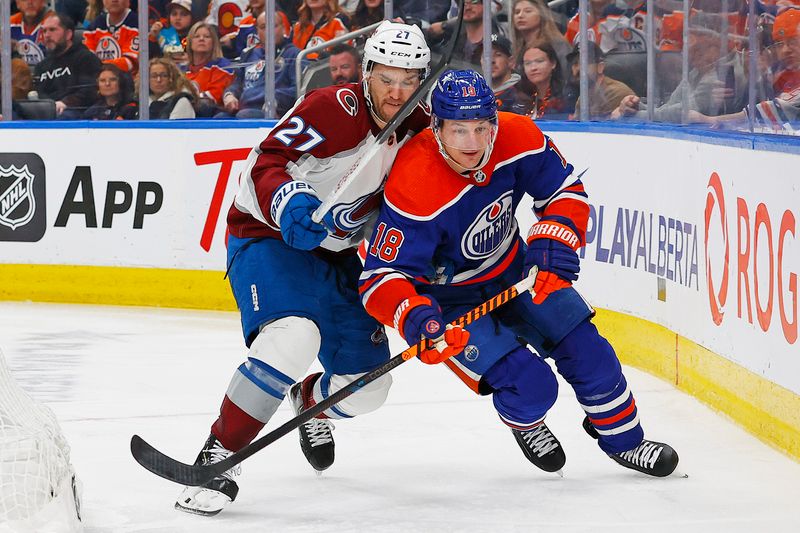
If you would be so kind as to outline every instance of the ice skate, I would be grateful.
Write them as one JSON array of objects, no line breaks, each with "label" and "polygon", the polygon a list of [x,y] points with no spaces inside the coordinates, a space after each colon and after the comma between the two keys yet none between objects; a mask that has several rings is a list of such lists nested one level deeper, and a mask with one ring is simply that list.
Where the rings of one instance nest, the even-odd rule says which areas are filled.
[{"label": "ice skate", "polygon": [[[236,498],[239,489],[237,484],[232,478],[240,473],[240,466],[237,466],[201,486],[186,486],[175,503],[175,509],[189,513],[210,516],[216,515],[226,506]],[[225,459],[233,453],[222,446],[213,434],[209,437],[194,464],[205,465],[216,463]]]},{"label": "ice skate", "polygon": [[[334,427],[333,423],[328,419],[313,418],[298,428],[301,448],[309,464],[319,473],[330,467],[334,461],[334,451],[335,445],[332,434]],[[314,383],[320,375],[316,374],[307,377],[301,382],[297,383],[290,388],[289,396],[296,416],[304,410],[313,404],[311,397]]]},{"label": "ice skate", "polygon": [[[667,444],[644,439],[638,446],[631,450],[607,455],[622,466],[656,477],[665,477],[669,475],[676,469],[679,459],[678,455],[674,449]],[[583,426],[587,433],[594,438],[598,440],[599,434],[586,416],[583,422]]]},{"label": "ice skate", "polygon": [[512,433],[527,459],[537,467],[547,472],[560,472],[566,461],[566,457],[563,449],[559,441],[549,429],[543,421],[532,430],[527,431],[523,431],[512,429]]}]

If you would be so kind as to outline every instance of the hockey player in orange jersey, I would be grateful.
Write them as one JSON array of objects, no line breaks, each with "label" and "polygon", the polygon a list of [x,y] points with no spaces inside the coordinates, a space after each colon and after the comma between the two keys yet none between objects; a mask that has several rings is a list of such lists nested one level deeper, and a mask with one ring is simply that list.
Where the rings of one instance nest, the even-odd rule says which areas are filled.
[{"label": "hockey player in orange jersey", "polygon": [[[427,354],[426,363],[443,362],[478,394],[491,395],[501,421],[509,427],[527,459],[545,471],[559,471],[567,459],[559,442],[543,421],[557,397],[557,382],[544,357],[552,357],[560,374],[570,383],[585,414],[584,428],[597,439],[601,449],[620,465],[654,476],[668,476],[677,466],[678,456],[669,445],[644,439],[637,408],[613,348],[591,322],[594,311],[571,286],[581,268],[576,250],[583,246],[589,211],[587,196],[580,178],[548,137],[527,117],[496,111],[496,99],[481,75],[471,71],[447,71],[438,81],[431,95],[433,126],[410,140],[399,152],[385,187],[385,199],[370,243],[359,288],[366,311],[381,322],[398,330],[410,345],[424,338],[443,338],[449,347],[441,355]],[[467,327],[470,343],[461,351],[463,339],[445,327],[447,323],[533,272],[537,272],[533,298],[521,296]],[[533,198],[534,211],[540,220],[530,228],[526,244],[520,236],[514,212],[525,194]],[[541,356],[530,351],[525,344],[533,345]],[[453,348],[462,353],[448,357]]]}]

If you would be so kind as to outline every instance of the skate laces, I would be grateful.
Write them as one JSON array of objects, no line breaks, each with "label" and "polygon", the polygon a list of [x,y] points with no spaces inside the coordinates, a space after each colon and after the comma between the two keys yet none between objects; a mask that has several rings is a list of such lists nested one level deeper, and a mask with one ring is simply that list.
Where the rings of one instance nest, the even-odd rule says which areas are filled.
[{"label": "skate laces", "polygon": [[327,419],[321,419],[313,418],[304,424],[304,429],[309,441],[310,445],[314,447],[333,442],[332,431],[335,427],[331,421]]},{"label": "skate laces", "polygon": [[559,445],[556,440],[554,435],[550,432],[546,425],[542,423],[534,429],[529,431],[523,432],[521,436],[530,449],[540,458],[550,452],[559,448]]},{"label": "skate laces", "polygon": [[[226,459],[234,453],[221,445],[218,440],[214,439],[214,441],[210,448],[204,450],[204,465],[215,464],[225,459]],[[221,474],[230,479],[234,476],[241,474],[241,465],[239,464]]]},{"label": "skate laces", "polygon": [[625,452],[617,453],[616,456],[630,463],[638,466],[644,468],[652,469],[655,465],[665,446],[644,439],[641,444],[635,448]]}]

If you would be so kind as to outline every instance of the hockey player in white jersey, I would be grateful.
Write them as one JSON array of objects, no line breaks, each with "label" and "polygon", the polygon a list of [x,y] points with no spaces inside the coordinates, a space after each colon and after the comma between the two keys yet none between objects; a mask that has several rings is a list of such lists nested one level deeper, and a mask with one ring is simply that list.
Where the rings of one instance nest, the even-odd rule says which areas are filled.
[{"label": "hockey player in white jersey", "polygon": [[[312,221],[311,214],[374,142],[376,135],[414,93],[428,73],[430,53],[420,28],[386,20],[366,42],[363,61],[363,83],[323,88],[306,94],[278,123],[265,140],[252,150],[241,178],[241,187],[228,214],[228,275],[241,315],[247,358],[234,373],[209,436],[195,464],[216,463],[251,442],[270,419],[288,393],[296,414],[310,407],[356,378],[389,360],[389,352],[382,326],[365,312],[359,301],[357,283],[362,266],[355,252],[360,241],[369,236],[382,199],[383,183],[398,150],[409,138],[429,125],[430,117],[425,105],[418,105],[361,175],[344,192],[320,225]],[[386,375],[299,428],[301,448],[312,467],[320,472],[334,463],[333,419],[348,418],[377,409],[385,400],[392,380]],[[238,487],[230,470],[202,487],[186,487],[176,502],[176,509],[213,516],[237,496]],[[317,356],[326,372],[303,377]]]}]

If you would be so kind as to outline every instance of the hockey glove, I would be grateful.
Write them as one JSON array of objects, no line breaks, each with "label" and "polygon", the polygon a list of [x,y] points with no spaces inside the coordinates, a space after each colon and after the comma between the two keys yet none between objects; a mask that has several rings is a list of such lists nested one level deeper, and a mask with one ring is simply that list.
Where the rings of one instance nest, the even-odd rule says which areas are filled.
[{"label": "hockey glove", "polygon": [[411,347],[424,338],[432,341],[430,348],[420,353],[419,357],[425,364],[436,364],[462,352],[469,339],[469,332],[459,326],[452,326],[445,323],[439,306],[432,297],[417,296],[404,300],[398,307],[394,316],[394,326],[403,336]]},{"label": "hockey glove", "polygon": [[283,239],[289,246],[302,250],[311,250],[319,246],[329,233],[328,228],[335,228],[332,213],[327,213],[323,219],[323,224],[314,222],[311,217],[313,213],[321,203],[312,187],[301,181],[293,181],[284,185],[274,193],[272,202],[271,211],[274,220],[278,221]]},{"label": "hockey glove", "polygon": [[579,258],[576,251],[581,245],[580,240],[574,231],[568,226],[552,220],[542,220],[532,226],[528,236],[528,246],[525,257],[525,271],[529,273],[533,267],[538,267],[538,272],[533,290],[537,294],[534,298],[534,303],[539,304],[543,302],[549,294],[562,288],[570,286],[573,281],[577,280],[580,269]]}]

